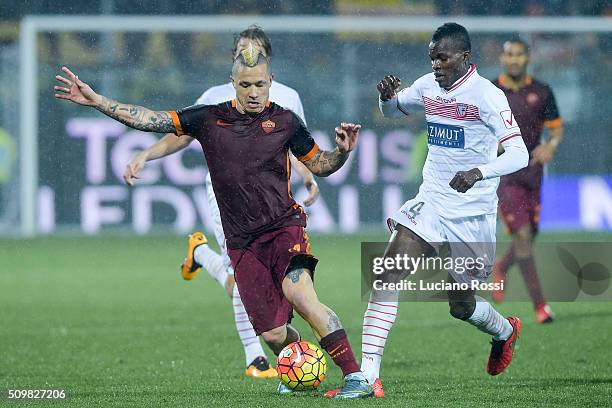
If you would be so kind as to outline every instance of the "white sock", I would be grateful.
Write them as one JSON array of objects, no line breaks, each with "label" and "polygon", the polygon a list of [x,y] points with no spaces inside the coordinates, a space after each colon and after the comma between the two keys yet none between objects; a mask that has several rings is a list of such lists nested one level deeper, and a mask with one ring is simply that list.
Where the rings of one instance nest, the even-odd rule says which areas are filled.
[{"label": "white sock", "polygon": [[228,273],[222,256],[210,248],[209,244],[204,244],[197,247],[194,252],[194,258],[196,262],[204,267],[211,277],[213,277],[224,289],[228,277]]},{"label": "white sock", "polygon": [[261,345],[259,338],[256,334],[245,310],[238,291],[237,285],[234,284],[232,299],[234,313],[235,325],[244,349],[245,355],[245,366],[247,366],[255,359],[260,356],[266,357],[265,353]]},{"label": "white sock", "polygon": [[466,320],[480,330],[493,336],[494,340],[507,340],[512,335],[513,329],[512,325],[484,299],[476,295],[476,306],[472,315]]},{"label": "white sock", "polygon": [[373,384],[376,379],[380,377],[380,367],[385,346],[388,335],[396,319],[398,308],[398,301],[388,301],[374,302],[371,297],[364,315],[362,330],[362,356],[361,369],[369,383]]}]

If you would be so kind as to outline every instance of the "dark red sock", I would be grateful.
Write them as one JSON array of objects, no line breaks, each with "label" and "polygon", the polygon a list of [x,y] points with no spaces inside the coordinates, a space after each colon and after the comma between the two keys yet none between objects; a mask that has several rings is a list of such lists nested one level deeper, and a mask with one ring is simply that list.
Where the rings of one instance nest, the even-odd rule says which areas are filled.
[{"label": "dark red sock", "polygon": [[344,376],[352,373],[359,372],[360,368],[356,361],[349,342],[345,332],[343,329],[339,329],[322,338],[319,342],[321,346],[331,357],[335,364],[341,368]]},{"label": "dark red sock", "polygon": [[499,259],[497,265],[498,263],[499,270],[504,274],[506,274],[509,268],[514,264],[515,260],[514,249],[512,245],[511,245],[504,256]]},{"label": "dark red sock", "polygon": [[518,263],[530,296],[536,307],[545,304],[545,303],[538,276],[537,274],[535,262],[533,256],[523,259],[518,260],[517,264]]}]

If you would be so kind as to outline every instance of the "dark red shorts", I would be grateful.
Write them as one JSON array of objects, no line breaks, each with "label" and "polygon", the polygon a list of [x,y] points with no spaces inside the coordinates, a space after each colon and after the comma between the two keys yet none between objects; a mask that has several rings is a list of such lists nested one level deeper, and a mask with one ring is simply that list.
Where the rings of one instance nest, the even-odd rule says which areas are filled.
[{"label": "dark red shorts", "polygon": [[506,185],[500,185],[497,192],[499,199],[499,211],[500,217],[507,232],[514,233],[518,231],[523,225],[530,225],[533,232],[537,232],[539,223],[540,201],[540,190],[527,188],[520,185],[510,184]]},{"label": "dark red shorts", "polygon": [[243,304],[256,333],[260,334],[290,322],[293,315],[293,307],[285,297],[282,290],[282,282],[287,272],[302,267],[309,269],[313,273],[318,260],[310,254],[310,244],[304,228],[300,226],[287,226],[264,234],[251,243],[248,247],[237,249],[228,249],[228,253],[234,269],[234,276]]}]

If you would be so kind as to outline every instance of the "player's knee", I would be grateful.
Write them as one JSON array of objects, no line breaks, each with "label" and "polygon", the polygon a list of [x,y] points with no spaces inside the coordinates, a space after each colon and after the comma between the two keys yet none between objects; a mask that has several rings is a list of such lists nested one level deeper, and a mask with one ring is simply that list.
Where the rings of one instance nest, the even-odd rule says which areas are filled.
[{"label": "player's knee", "polygon": [[308,294],[298,291],[295,292],[291,298],[288,298],[290,302],[295,309],[303,318],[307,319],[311,314],[312,309],[319,303],[317,301],[313,302],[311,298]]},{"label": "player's knee", "polygon": [[271,347],[275,345],[279,345],[283,343],[286,337],[287,329],[286,331],[286,326],[281,326],[262,333],[261,336],[267,344],[271,346]]},{"label": "player's knee", "polygon": [[463,301],[459,302],[449,302],[450,310],[450,314],[455,318],[464,321],[471,317],[474,311],[475,307],[475,302],[469,301]]},{"label": "player's knee", "polygon": [[516,233],[514,237],[513,244],[515,255],[519,259],[526,258],[532,256],[532,236],[531,231],[526,229],[521,229]]}]

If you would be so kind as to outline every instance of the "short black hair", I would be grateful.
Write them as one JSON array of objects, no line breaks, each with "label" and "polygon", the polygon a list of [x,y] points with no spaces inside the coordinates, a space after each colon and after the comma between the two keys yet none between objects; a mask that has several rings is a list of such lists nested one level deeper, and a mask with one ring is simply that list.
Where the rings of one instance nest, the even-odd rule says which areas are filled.
[{"label": "short black hair", "polygon": [[437,28],[432,37],[432,42],[438,42],[444,38],[449,38],[453,41],[455,45],[463,51],[471,52],[471,43],[470,38],[468,32],[466,28],[456,23],[446,23],[441,26]]},{"label": "short black hair", "polygon": [[270,40],[264,31],[260,26],[256,25],[251,25],[246,29],[234,36],[234,40],[233,55],[235,55],[237,50],[238,43],[241,38],[245,38],[255,40],[260,43],[263,47],[267,57],[269,58],[272,53],[272,49]]},{"label": "short black hair", "polygon": [[529,47],[527,43],[519,37],[511,37],[511,38],[505,41],[504,44],[506,43],[519,44],[523,47],[526,54],[529,54]]}]

